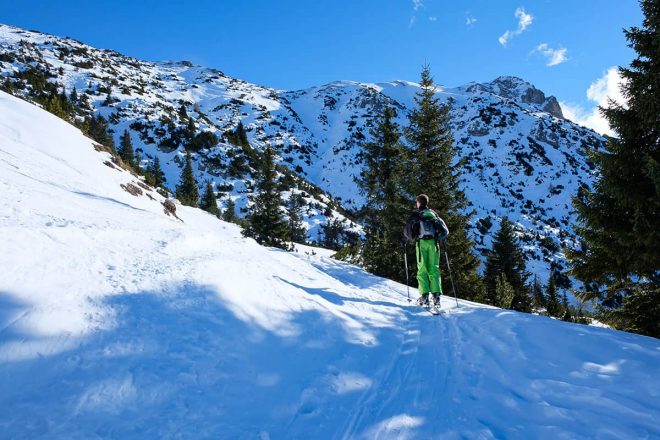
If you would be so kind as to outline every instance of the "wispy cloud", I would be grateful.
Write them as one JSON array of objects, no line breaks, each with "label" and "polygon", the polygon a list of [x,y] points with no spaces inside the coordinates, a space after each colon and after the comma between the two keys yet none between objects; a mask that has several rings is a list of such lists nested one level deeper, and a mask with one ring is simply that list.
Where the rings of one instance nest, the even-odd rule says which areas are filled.
[{"label": "wispy cloud", "polygon": [[547,60],[547,66],[553,66],[561,64],[568,60],[567,55],[567,48],[562,48],[554,49],[550,47],[547,43],[542,43],[531,53],[537,52],[542,54]]},{"label": "wispy cloud", "polygon": [[512,34],[511,31],[507,30],[502,36],[500,36],[498,40],[500,44],[504,46],[505,48],[508,43],[509,39],[510,39]]},{"label": "wispy cloud", "polygon": [[420,9],[424,8],[424,0],[412,0],[413,6],[413,10],[409,23],[409,28],[412,28],[415,24],[417,20],[417,14]]},{"label": "wispy cloud", "polygon": [[515,10],[514,16],[518,19],[518,28],[514,31],[508,30],[503,34],[499,37],[498,41],[502,46],[506,47],[509,41],[514,37],[524,32],[532,23],[534,19],[532,15],[528,13],[521,6]]},{"label": "wispy cloud", "polygon": [[437,21],[437,17],[435,16],[430,16],[428,17],[429,21],[435,22]]},{"label": "wispy cloud", "polygon": [[598,106],[605,107],[609,107],[609,99],[625,107],[626,101],[621,92],[620,88],[624,81],[615,65],[607,70],[604,74],[590,85],[586,93],[588,99],[594,104],[589,108],[576,104],[560,102],[563,114],[568,119],[579,124],[590,128],[599,133],[614,136],[615,132],[611,128],[608,122],[602,115],[599,110]]}]

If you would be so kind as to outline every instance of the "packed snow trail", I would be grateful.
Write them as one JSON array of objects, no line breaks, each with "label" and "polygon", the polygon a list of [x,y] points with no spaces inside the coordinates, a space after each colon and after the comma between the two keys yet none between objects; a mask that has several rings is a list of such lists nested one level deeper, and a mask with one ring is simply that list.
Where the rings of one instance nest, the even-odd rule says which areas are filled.
[{"label": "packed snow trail", "polygon": [[359,268],[330,258],[327,251],[302,247],[295,253],[265,248],[241,236],[239,228],[195,209],[178,206],[180,221],[163,214],[162,197],[150,190],[138,198],[119,188],[138,179],[104,163],[110,156],[99,152],[76,129],[40,109],[0,92],[0,339],[0,438],[124,438],[332,438],[336,439],[441,438],[613,438],[658,438],[660,413],[660,343],[655,339],[492,308],[462,301],[457,309],[453,298],[444,298],[447,315],[434,317],[407,302],[405,286],[367,274]]}]

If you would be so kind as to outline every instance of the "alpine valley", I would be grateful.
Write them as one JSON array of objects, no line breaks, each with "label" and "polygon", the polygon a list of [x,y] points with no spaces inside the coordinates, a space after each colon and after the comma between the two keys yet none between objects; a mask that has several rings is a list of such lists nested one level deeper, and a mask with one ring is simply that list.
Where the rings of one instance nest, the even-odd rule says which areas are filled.
[{"label": "alpine valley", "polygon": [[[239,209],[244,212],[254,185],[252,155],[270,145],[275,149],[282,172],[286,175],[282,195],[285,200],[293,193],[301,194],[305,203],[303,216],[309,239],[315,240],[322,235],[322,225],[332,220],[341,222],[347,230],[361,231],[354,218],[364,200],[354,181],[361,171],[361,144],[368,140],[373,116],[387,103],[398,111],[398,123],[404,128],[419,87],[415,82],[399,81],[378,84],[340,81],[296,91],[277,90],[232,78],[217,70],[185,62],[146,62],[122,55],[114,51],[94,48],[77,41],[0,24],[0,73],[4,90],[32,102],[38,96],[35,77],[56,84],[61,93],[74,93],[82,115],[100,114],[108,120],[115,140],[127,129],[144,166],[158,156],[169,188],[173,190],[182,169],[187,149],[191,151],[197,183],[212,181],[222,208],[230,197]],[[474,214],[470,226],[478,251],[484,254],[502,217],[510,217],[523,243],[530,273],[546,274],[551,266],[564,268],[563,246],[576,246],[572,225],[576,219],[570,200],[582,185],[590,186],[595,174],[586,152],[603,146],[605,138],[564,118],[557,100],[518,77],[499,77],[488,83],[470,83],[456,87],[437,87],[437,95],[443,102],[451,102],[451,121],[464,187]],[[239,123],[249,142],[237,142]],[[436,76],[442,77],[441,66],[436,68]]]},{"label": "alpine valley", "polygon": [[[253,189],[255,152],[270,146],[277,149],[282,196],[305,193],[306,224],[311,238],[332,218],[359,234],[361,226],[352,220],[363,202],[352,180],[360,171],[360,143],[366,138],[371,116],[386,102],[397,108],[401,125],[419,87],[411,83],[365,84],[341,82],[295,92],[278,91],[232,79],[215,70],[182,63],[147,63],[64,39],[2,25],[0,35],[0,231],[0,439],[502,439],[660,439],[660,344],[656,338],[605,328],[595,321],[582,325],[546,316],[503,309],[446,295],[440,298],[441,312],[437,317],[413,304],[406,285],[368,273],[360,266],[334,258],[335,250],[295,243],[290,250],[260,245],[236,224],[173,199],[95,137],[90,116],[107,118],[116,145],[127,129],[145,166],[158,158],[173,190],[190,152],[198,184],[213,182],[224,210],[229,197],[244,209]],[[481,249],[488,247],[499,219],[509,215],[524,240],[532,271],[548,270],[551,262],[562,264],[561,245],[572,245],[570,196],[594,179],[584,151],[601,145],[604,139],[563,119],[557,101],[517,78],[500,78],[490,83],[438,89],[438,97],[453,101],[454,130],[465,187],[475,213],[472,231]]]}]

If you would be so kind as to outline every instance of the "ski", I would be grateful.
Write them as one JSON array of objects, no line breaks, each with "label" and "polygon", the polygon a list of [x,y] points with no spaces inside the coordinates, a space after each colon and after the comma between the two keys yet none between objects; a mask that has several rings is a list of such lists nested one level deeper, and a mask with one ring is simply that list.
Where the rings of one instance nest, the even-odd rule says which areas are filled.
[{"label": "ski", "polygon": [[420,306],[422,309],[427,311],[431,314],[435,316],[444,314],[444,310],[440,307],[435,306],[423,307],[425,306]]}]

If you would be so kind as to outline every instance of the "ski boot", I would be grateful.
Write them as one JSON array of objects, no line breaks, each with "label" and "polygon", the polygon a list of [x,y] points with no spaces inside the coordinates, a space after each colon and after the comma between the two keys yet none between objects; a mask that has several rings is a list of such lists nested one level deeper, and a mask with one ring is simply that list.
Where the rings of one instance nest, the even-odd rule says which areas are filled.
[{"label": "ski boot", "polygon": [[429,294],[422,294],[418,300],[417,301],[417,305],[424,308],[428,308],[430,307],[429,298]]},{"label": "ski boot", "polygon": [[433,307],[440,309],[441,307],[441,294],[439,293],[432,293]]}]

